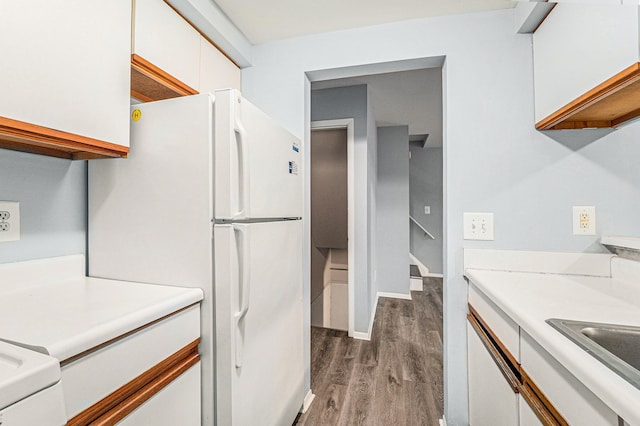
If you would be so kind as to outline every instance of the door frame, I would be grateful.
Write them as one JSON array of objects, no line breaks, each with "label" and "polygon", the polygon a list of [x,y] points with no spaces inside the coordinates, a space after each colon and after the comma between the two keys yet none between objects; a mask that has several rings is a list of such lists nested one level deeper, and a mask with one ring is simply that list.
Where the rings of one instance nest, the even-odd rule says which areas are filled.
[{"label": "door frame", "polygon": [[[347,129],[347,194],[348,200],[347,204],[348,214],[348,236],[348,266],[348,336],[353,338],[355,326],[355,291],[354,287],[355,283],[355,241],[354,237],[355,221],[354,209],[355,207],[355,195],[354,191],[355,177],[355,158],[354,118],[347,118],[343,119],[311,121],[310,126],[311,131],[323,129]],[[310,236],[308,241],[312,242]]]}]

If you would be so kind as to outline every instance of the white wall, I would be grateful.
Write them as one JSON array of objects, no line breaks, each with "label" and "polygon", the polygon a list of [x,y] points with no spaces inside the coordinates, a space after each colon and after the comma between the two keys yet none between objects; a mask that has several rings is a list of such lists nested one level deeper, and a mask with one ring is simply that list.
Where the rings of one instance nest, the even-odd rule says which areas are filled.
[{"label": "white wall", "polygon": [[[442,148],[424,148],[417,146],[411,146],[410,173],[410,214],[436,238],[432,239],[425,235],[423,231],[414,224],[410,225],[410,252],[427,267],[431,273],[441,274],[443,270],[443,154]],[[430,214],[426,215],[423,208],[430,205]]]},{"label": "white wall", "polygon": [[72,254],[84,254],[86,245],[86,215],[87,205],[86,182],[86,161],[73,161],[0,149],[0,200],[20,201],[21,229],[21,240],[13,242],[0,242],[0,263],[4,263]]},{"label": "white wall", "polygon": [[377,180],[377,226],[377,261],[378,289],[382,292],[410,295],[409,273],[409,143],[408,126],[378,127],[378,140],[377,149],[378,157]]},{"label": "white wall", "polygon": [[[445,242],[444,321],[445,414],[450,425],[467,425],[467,392],[465,320],[467,289],[462,268],[463,247],[481,248],[575,251],[601,251],[597,237],[572,236],[571,205],[596,205],[598,234],[638,234],[637,213],[640,209],[640,168],[636,165],[640,154],[640,125],[635,123],[592,142],[560,142],[534,129],[531,36],[514,34],[512,9],[493,12],[415,20],[286,40],[255,46],[252,52],[253,67],[243,70],[243,94],[296,134],[308,141],[308,82],[305,72],[446,55],[443,77],[444,109]],[[466,211],[492,211],[495,215],[495,242],[475,242],[462,240],[462,214]]]}]

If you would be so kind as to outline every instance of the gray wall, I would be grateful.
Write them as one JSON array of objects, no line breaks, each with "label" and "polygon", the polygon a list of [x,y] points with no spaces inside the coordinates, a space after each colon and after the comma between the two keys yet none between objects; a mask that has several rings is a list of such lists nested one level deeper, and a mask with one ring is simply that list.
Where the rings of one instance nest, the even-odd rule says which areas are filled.
[{"label": "gray wall", "polygon": [[354,299],[355,332],[367,332],[372,311],[371,306],[371,291],[369,283],[370,273],[369,269],[370,261],[369,242],[370,230],[369,193],[372,187],[369,166],[370,158],[368,142],[368,115],[367,86],[361,85],[342,88],[328,89],[312,91],[311,98],[311,120],[315,121],[354,118],[354,169],[355,179],[354,188],[355,200],[354,213],[357,218],[353,232],[355,241],[354,266],[355,279],[354,288]]},{"label": "gray wall", "polygon": [[4,263],[72,254],[84,254],[86,243],[86,212],[87,208],[86,185],[86,161],[73,161],[0,149],[0,200],[19,201],[21,220],[21,240],[13,242],[0,242],[0,263]]},{"label": "gray wall", "polygon": [[327,130],[316,130],[312,132],[310,177],[311,181],[311,218],[312,222],[311,231],[311,303],[322,294],[324,287],[324,269],[329,252],[329,248],[347,248],[347,150],[346,129],[329,129]]},{"label": "gray wall", "polygon": [[[411,155],[410,164],[410,214],[436,238],[432,239],[425,235],[423,231],[414,224],[410,225],[410,252],[428,268],[430,273],[442,274],[443,270],[443,170],[442,158],[443,152],[442,148],[423,148],[416,146],[410,146]],[[423,210],[425,205],[430,206],[430,214],[426,215]]]},{"label": "gray wall", "polygon": [[[244,95],[294,133],[308,142],[308,72],[316,78],[325,78],[332,69],[334,78],[347,77],[356,66],[361,75],[379,69],[369,65],[384,63],[393,66],[399,61],[417,61],[446,54],[443,76],[445,210],[444,329],[445,412],[449,425],[468,424],[466,336],[467,285],[463,278],[463,248],[580,251],[600,251],[604,248],[597,242],[601,234],[638,235],[637,213],[640,209],[640,168],[636,165],[640,154],[640,123],[634,123],[599,139],[584,135],[581,141],[559,141],[534,129],[533,69],[531,35],[513,34],[514,10],[508,10],[421,19],[289,39],[253,46],[253,67],[242,69],[242,86]],[[495,214],[495,242],[463,241],[462,217],[464,211],[489,211]],[[598,236],[573,236],[571,225],[571,205],[596,205]]]},{"label": "gray wall", "polygon": [[378,291],[410,295],[409,274],[409,144],[408,126],[378,127],[377,140],[378,163],[377,176],[377,255]]}]

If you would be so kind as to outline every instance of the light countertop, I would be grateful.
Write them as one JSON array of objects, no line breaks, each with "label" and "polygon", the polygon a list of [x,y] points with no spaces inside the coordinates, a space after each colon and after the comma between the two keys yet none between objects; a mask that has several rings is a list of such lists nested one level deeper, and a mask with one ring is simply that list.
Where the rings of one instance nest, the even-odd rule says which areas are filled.
[{"label": "light countertop", "polygon": [[640,424],[640,391],[545,322],[549,318],[558,318],[574,320],[640,326],[640,279],[638,283],[600,276],[568,275],[552,273],[519,272],[466,268],[465,273],[471,283],[487,296],[551,355],[616,413],[632,425]]}]

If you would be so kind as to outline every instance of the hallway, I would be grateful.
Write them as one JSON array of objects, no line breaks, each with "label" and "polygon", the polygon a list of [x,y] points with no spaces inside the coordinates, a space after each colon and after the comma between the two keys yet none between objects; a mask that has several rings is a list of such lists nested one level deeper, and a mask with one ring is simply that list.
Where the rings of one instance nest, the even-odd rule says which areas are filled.
[{"label": "hallway", "polygon": [[316,397],[308,412],[300,416],[296,424],[300,426],[339,425],[360,425],[379,426],[396,425],[419,426],[437,426],[443,412],[442,337],[442,278],[424,278],[423,292],[412,292],[412,300],[379,298],[371,342],[347,338],[347,332],[313,327],[311,333],[311,385]]}]

